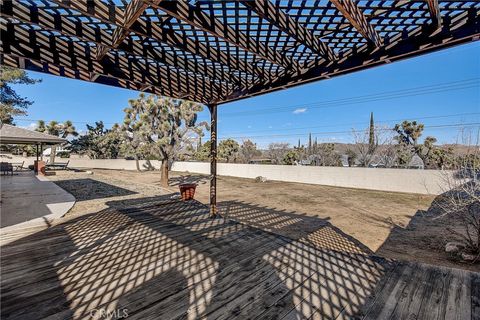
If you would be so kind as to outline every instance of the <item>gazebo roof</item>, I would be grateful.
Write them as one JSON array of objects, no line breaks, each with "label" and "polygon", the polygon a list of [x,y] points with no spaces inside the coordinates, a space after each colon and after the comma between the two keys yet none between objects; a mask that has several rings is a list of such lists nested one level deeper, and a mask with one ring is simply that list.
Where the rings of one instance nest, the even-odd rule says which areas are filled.
[{"label": "gazebo roof", "polygon": [[0,62],[5,65],[137,90],[210,104],[223,103],[375,66],[473,40],[478,40],[480,27],[480,1],[402,0],[397,1],[343,0],[260,0],[226,1],[106,0],[3,0],[1,8],[2,15],[0,22],[2,40]]},{"label": "gazebo roof", "polygon": [[60,138],[59,137],[43,133],[22,128],[10,125],[3,124],[0,129],[0,144],[60,144],[66,142],[66,139]]}]

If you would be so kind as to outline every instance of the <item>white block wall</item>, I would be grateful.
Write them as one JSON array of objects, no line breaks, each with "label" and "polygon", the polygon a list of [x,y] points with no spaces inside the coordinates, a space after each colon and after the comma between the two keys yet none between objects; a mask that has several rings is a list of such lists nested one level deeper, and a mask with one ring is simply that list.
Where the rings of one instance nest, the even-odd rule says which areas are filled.
[{"label": "white block wall", "polygon": [[[248,178],[254,178],[258,176],[263,176],[270,180],[283,181],[353,188],[424,194],[440,194],[447,190],[447,180],[452,178],[453,172],[436,170],[395,169],[332,167],[296,166],[249,164],[236,164],[218,163],[218,175]],[[88,168],[126,170],[136,170],[135,160],[113,159],[107,159],[93,160],[85,158],[71,158],[69,166],[75,168]],[[205,162],[175,162],[172,167],[173,171],[209,174],[210,170],[210,164]],[[14,157],[10,159],[2,158],[2,161],[19,162],[26,160],[25,165],[32,164],[35,158],[28,158]],[[160,161],[150,161],[155,168],[160,168]],[[147,161],[140,161],[141,168],[145,168]],[[60,159],[64,162],[69,159]]]}]

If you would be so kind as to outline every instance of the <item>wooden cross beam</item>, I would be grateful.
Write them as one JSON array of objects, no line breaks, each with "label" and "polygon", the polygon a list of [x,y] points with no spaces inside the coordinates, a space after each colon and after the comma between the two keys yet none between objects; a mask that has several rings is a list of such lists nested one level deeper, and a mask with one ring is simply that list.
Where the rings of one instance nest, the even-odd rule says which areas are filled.
[{"label": "wooden cross beam", "polygon": [[277,6],[269,0],[242,0],[241,3],[248,8],[256,13],[260,17],[275,25],[278,29],[287,34],[310,49],[314,52],[321,55],[328,61],[332,61],[336,59],[335,55],[328,45],[323,42],[319,39],[309,30],[293,19]]},{"label": "wooden cross beam", "polygon": [[[239,71],[262,78],[268,78],[266,71],[244,60],[228,55],[202,43],[183,36],[171,29],[167,28],[162,28],[154,23],[148,23],[142,19],[137,19],[127,31],[147,37],[166,44],[175,48],[209,60],[214,61],[235,70]],[[118,27],[123,28],[122,10],[111,3],[110,7],[100,1],[78,0],[50,0],[61,7],[67,9],[80,12],[84,16],[95,18],[105,23],[112,24]]]},{"label": "wooden cross beam", "polygon": [[2,53],[23,56],[29,59],[65,66],[70,66],[74,69],[85,71],[90,74],[95,73],[143,84],[147,83],[154,86],[164,88],[169,96],[176,97],[178,92],[188,92],[193,101],[216,101],[224,93],[233,89],[218,84],[204,78],[173,72],[164,66],[154,63],[140,62],[126,55],[119,55],[112,51],[108,53],[103,64],[91,59],[90,48],[79,43],[72,44],[65,40],[59,38],[46,35],[39,30],[30,29],[8,22],[1,21],[0,25],[2,40]]},{"label": "wooden cross beam", "polygon": [[255,87],[243,92],[234,92],[234,94],[223,101],[217,103],[221,104],[261,94],[312,82],[324,78],[328,78],[384,64],[435,51],[441,48],[449,47],[463,43],[477,40],[480,34],[479,21],[479,17],[475,10],[470,10],[470,14],[463,14],[464,19],[459,19],[448,27],[432,36],[432,28],[426,28],[422,25],[411,31],[412,36],[404,38],[400,36],[393,42],[388,45],[381,48],[373,54],[367,50],[359,55],[351,57],[338,64],[331,67],[320,66],[310,69],[308,73],[295,77],[286,76],[269,85]]},{"label": "wooden cross beam", "polygon": [[[11,67],[46,73],[53,75],[79,80],[114,86],[131,90],[142,91],[142,84],[132,82],[127,80],[115,78],[114,77],[96,73],[89,73],[85,71],[70,68],[70,67],[62,65],[57,65],[40,61],[17,56],[12,54],[8,54],[0,53],[0,64]],[[163,88],[151,86],[152,87],[144,88],[144,91],[150,93],[158,95],[166,95],[167,93]]]},{"label": "wooden cross beam", "polygon": [[441,14],[438,2],[438,0],[427,0],[428,7],[430,14],[431,17],[433,21],[433,24],[438,28],[442,26],[442,21]]},{"label": "wooden cross beam", "polygon": [[242,32],[238,32],[228,25],[225,25],[219,20],[206,14],[200,7],[193,6],[186,1],[162,1],[154,3],[152,0],[144,0],[149,2],[152,6],[157,8],[178,19],[194,27],[202,30],[224,40],[229,43],[241,48],[246,51],[254,54],[274,64],[282,66],[285,68],[293,68],[297,70],[301,69],[297,61],[274,50],[260,41],[252,39]]},{"label": "wooden cross beam", "polygon": [[350,23],[358,32],[370,42],[379,48],[382,44],[382,40],[374,28],[370,25],[365,16],[361,10],[356,4],[353,0],[330,0],[335,6]]},{"label": "wooden cross beam", "polygon": [[112,50],[123,51],[138,57],[147,58],[164,64],[170,66],[181,69],[181,71],[198,73],[206,77],[229,83],[241,83],[243,80],[223,71],[223,68],[213,68],[202,58],[193,61],[187,59],[183,56],[178,55],[175,51],[167,50],[162,46],[157,46],[149,45],[146,40],[140,42],[134,41],[128,43],[121,43],[115,48],[111,45],[112,41],[110,34],[104,30],[101,29],[97,32],[85,22],[75,22],[62,15],[55,13],[51,13],[45,10],[40,10],[36,7],[14,0],[15,10],[13,10],[13,6],[6,6],[4,2],[0,6],[0,10],[3,16],[29,24],[36,25],[44,29],[59,32],[64,35],[69,36],[73,36],[85,41],[96,43],[98,47],[102,46]]},{"label": "wooden cross beam", "polygon": [[[125,8],[123,14],[123,23],[121,27],[117,27],[113,32],[112,37],[112,47],[116,48],[122,43],[129,33],[129,29],[136,20],[141,16],[148,6],[148,4],[144,3],[143,0],[131,0]],[[97,48],[97,60],[101,60],[103,58],[110,48],[106,46],[100,45]]]}]

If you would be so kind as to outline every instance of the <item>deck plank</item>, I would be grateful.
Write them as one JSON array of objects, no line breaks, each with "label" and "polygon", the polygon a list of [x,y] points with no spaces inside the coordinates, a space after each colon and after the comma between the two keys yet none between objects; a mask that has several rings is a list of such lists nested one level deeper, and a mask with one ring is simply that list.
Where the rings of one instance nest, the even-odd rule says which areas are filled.
[{"label": "deck plank", "polygon": [[[329,318],[346,319],[358,318],[373,319],[403,318],[432,319],[479,319],[480,305],[480,279],[477,273],[403,262],[389,261],[366,255],[341,234],[325,225],[315,231],[315,242],[309,238],[294,240],[240,223],[209,219],[207,208],[198,203],[176,201],[169,199],[131,202],[129,207],[112,207],[101,212],[72,220],[32,234],[30,230],[1,238],[1,287],[2,319],[87,319],[95,309],[110,311],[121,309],[127,310],[131,319],[230,319],[234,318],[323,319]],[[340,241],[346,245],[335,245]]]}]

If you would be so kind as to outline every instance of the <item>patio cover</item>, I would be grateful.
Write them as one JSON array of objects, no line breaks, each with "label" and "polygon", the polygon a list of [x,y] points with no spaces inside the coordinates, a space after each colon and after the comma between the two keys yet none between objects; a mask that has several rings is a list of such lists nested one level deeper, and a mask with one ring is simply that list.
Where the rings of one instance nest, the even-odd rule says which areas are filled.
[{"label": "patio cover", "polygon": [[174,1],[160,0],[2,0],[0,21],[1,37],[0,64],[147,92],[209,104],[219,104],[379,65],[478,39],[480,30],[480,1],[422,0],[375,1],[365,0],[223,0],[219,1],[191,0]]},{"label": "patio cover", "polygon": [[3,124],[0,130],[0,144],[18,144],[51,145],[66,143],[66,139],[61,138],[51,135],[18,127],[6,124]]}]

